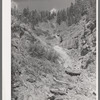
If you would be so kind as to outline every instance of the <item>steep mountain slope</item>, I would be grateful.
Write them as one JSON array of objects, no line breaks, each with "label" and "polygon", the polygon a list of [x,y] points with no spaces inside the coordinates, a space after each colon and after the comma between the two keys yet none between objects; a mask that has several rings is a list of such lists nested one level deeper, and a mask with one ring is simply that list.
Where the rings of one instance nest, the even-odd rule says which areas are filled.
[{"label": "steep mountain slope", "polygon": [[[49,22],[41,23],[37,26],[35,30],[32,30],[29,25],[23,23],[13,16],[12,17],[12,23],[11,27],[12,35],[11,33],[12,51],[12,67],[11,65],[12,71],[12,100],[96,100],[96,47],[96,28],[95,23],[91,21],[87,23],[82,20],[76,25],[76,24],[69,27],[65,26],[65,24],[61,24],[63,25],[58,27],[57,32],[55,26],[53,29],[52,23]],[[62,36],[63,41],[59,43],[59,41],[55,35],[60,34],[61,37]],[[64,28],[60,28],[64,26]]]}]

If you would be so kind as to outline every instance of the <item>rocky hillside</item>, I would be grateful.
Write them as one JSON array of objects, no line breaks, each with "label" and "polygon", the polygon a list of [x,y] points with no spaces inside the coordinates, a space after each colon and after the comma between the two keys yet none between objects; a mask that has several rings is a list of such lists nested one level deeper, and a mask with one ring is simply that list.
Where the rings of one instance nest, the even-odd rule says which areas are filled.
[{"label": "rocky hillside", "polygon": [[30,11],[28,8],[24,8],[22,12],[18,11],[17,6],[14,2],[12,5],[11,12],[11,84],[12,100],[96,100],[96,12],[96,0],[75,0],[75,4],[71,3],[71,5],[69,8],[60,10],[55,13],[51,14],[50,13],[49,11],[40,11],[34,10]]},{"label": "rocky hillside", "polygon": [[64,29],[62,29],[63,25],[58,27],[56,28],[58,28],[56,32],[62,37],[62,41],[61,43],[53,33],[55,29],[50,22],[45,23],[45,26],[43,22],[36,27],[35,26],[35,30],[32,30],[29,24],[27,24],[23,23],[13,16],[12,17],[11,29],[12,33],[11,35],[12,55],[12,67],[11,65],[12,71],[12,100],[96,100],[96,28],[95,21],[91,21],[87,22],[83,20],[81,20],[76,26],[76,24],[69,27],[65,27],[64,25]]},{"label": "rocky hillside", "polygon": [[[26,98],[30,98],[31,95],[33,99],[31,100],[39,100],[41,97],[41,100],[43,100],[46,98],[48,98],[49,91],[49,87],[54,83],[53,79],[53,75],[55,78],[58,74],[61,75],[62,69],[59,63],[58,63],[60,60],[59,54],[54,51],[54,49],[48,45],[31,30],[27,24],[21,23],[12,16],[12,23],[11,28],[12,34],[11,38],[12,52],[12,100],[25,100]],[[27,99],[30,100],[32,99]]]}]

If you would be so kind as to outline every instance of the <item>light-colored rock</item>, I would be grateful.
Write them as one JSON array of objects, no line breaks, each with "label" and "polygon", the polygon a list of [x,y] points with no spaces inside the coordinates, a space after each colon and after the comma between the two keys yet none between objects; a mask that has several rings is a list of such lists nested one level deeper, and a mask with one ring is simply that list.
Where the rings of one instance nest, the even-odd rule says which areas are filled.
[{"label": "light-colored rock", "polygon": [[32,96],[28,96],[27,100],[33,100]]}]

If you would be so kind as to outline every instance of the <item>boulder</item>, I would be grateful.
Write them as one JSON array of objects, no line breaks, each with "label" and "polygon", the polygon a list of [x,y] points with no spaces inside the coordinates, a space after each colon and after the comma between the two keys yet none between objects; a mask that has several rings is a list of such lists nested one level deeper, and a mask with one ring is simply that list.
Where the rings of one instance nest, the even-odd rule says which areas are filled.
[{"label": "boulder", "polygon": [[66,91],[65,88],[52,88],[54,89],[50,89],[50,92],[56,95],[66,95]]},{"label": "boulder", "polygon": [[36,82],[36,79],[31,78],[27,78],[29,79],[25,80],[31,83],[32,83]]},{"label": "boulder", "polygon": [[55,96],[50,96],[52,97],[48,97],[47,100],[55,100]]},{"label": "boulder", "polygon": [[27,100],[33,100],[32,96],[28,96]]},{"label": "boulder", "polygon": [[65,73],[71,76],[79,76],[81,74],[81,70],[77,69],[67,69],[66,68]]},{"label": "boulder", "polygon": [[78,39],[74,38],[73,38],[69,40],[68,39],[67,48],[70,49],[78,49],[78,45],[79,47],[78,43]]}]

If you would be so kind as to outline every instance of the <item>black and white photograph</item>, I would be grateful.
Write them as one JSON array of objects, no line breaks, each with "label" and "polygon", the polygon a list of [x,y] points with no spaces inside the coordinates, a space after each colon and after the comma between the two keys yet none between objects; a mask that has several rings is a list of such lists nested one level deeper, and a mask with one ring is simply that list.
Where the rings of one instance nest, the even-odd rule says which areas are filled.
[{"label": "black and white photograph", "polygon": [[97,40],[98,36],[97,29],[97,10],[96,8],[97,0],[11,0],[11,27],[11,84],[11,100],[98,100],[97,95],[97,57]]}]

